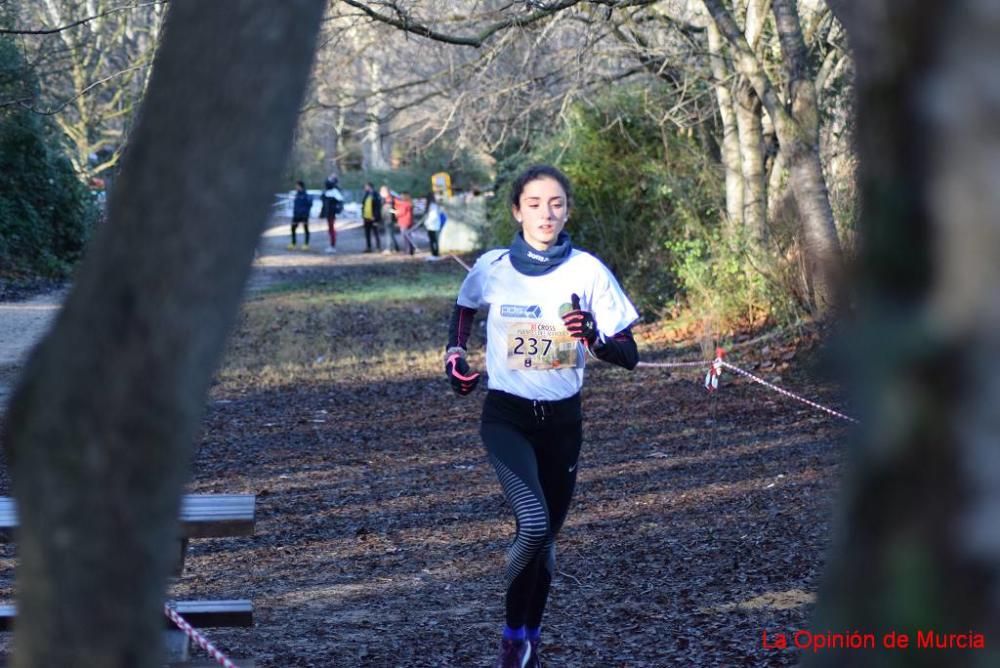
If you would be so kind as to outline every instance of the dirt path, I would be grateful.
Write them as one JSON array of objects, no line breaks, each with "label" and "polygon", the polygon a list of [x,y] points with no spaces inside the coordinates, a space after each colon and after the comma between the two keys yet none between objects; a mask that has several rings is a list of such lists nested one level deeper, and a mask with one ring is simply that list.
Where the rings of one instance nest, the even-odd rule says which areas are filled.
[{"label": "dirt path", "polygon": [[19,371],[31,349],[50,327],[65,294],[65,290],[59,290],[18,302],[0,302],[0,408],[4,405]]},{"label": "dirt path", "polygon": [[[365,264],[381,264],[427,258],[427,253],[423,252],[412,258],[399,254],[364,253],[365,243],[361,220],[346,218],[337,221],[337,254],[327,254],[328,236],[326,221],[312,219],[309,223],[312,242],[308,251],[286,249],[290,239],[288,218],[275,218],[270,221],[263,235],[248,284],[248,292],[253,293],[279,282],[293,281],[312,269]],[[0,302],[0,411],[3,411],[10,393],[27,356],[35,345],[48,330],[68,290],[60,289],[24,301]],[[419,248],[427,251],[426,236],[421,230],[414,234]],[[300,245],[302,232],[300,227]]]}]

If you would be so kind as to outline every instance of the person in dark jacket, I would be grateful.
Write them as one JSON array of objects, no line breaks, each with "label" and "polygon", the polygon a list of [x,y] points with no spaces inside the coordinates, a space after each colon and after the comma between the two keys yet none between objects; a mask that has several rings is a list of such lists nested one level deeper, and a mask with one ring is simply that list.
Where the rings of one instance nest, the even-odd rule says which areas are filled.
[{"label": "person in dark jacket", "polygon": [[378,221],[380,221],[382,212],[382,203],[378,193],[371,182],[366,182],[364,188],[364,192],[361,204],[362,217],[366,244],[366,253],[372,252],[372,245],[371,238],[374,236],[376,248],[381,251],[381,242],[378,229]]},{"label": "person in dark jacket", "polygon": [[312,198],[306,191],[304,182],[300,180],[296,182],[295,196],[293,202],[293,212],[291,224],[291,242],[288,247],[289,250],[295,250],[297,246],[296,234],[298,225],[302,223],[304,232],[304,242],[303,249],[308,251],[310,235],[308,223],[312,205]]}]

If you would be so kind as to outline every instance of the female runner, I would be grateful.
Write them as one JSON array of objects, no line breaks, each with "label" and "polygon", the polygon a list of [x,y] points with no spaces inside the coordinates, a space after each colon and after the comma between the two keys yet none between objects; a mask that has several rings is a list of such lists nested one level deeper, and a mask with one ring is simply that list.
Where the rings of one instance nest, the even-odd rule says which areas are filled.
[{"label": "female runner", "polygon": [[550,165],[531,166],[514,181],[511,196],[512,214],[521,227],[509,248],[488,251],[479,258],[460,288],[451,323],[444,367],[455,391],[464,396],[474,390],[480,375],[471,371],[465,355],[475,313],[480,307],[488,307],[486,359],[488,389],[481,420],[481,437],[516,521],[516,535],[508,551],[504,576],[506,619],[496,668],[541,667],[539,652],[541,622],[555,568],[555,539],[566,518],[575,485],[582,435],[581,389],[588,350],[599,359],[633,370],[639,355],[629,327],[639,316],[608,268],[590,253],[573,248],[564,228],[570,211],[571,189],[566,175]]}]

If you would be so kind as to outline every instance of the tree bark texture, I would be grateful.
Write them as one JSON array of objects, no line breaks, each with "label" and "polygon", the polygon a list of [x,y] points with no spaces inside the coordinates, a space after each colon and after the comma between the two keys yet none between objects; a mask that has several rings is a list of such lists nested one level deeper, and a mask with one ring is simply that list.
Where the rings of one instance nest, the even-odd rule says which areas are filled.
[{"label": "tree bark texture", "polygon": [[849,0],[834,5],[849,35],[856,62],[857,122],[862,200],[860,265],[856,274],[862,323],[852,337],[859,402],[869,412],[852,448],[836,536],[815,615],[814,628],[892,630],[915,637],[916,631],[984,635],[986,650],[887,652],[835,651],[806,655],[808,666],[992,666],[1000,664],[1000,417],[1000,296],[1000,76],[1000,13],[992,0],[958,0],[948,3],[925,3],[913,0],[892,3]]},{"label": "tree bark texture", "polygon": [[735,110],[730,90],[731,68],[726,62],[724,44],[715,25],[710,23],[707,28],[710,57],[716,96],[723,131],[722,152],[722,161],[725,173],[726,207],[728,222],[735,228],[743,227],[744,193],[739,136],[735,116]]},{"label": "tree bark texture", "polygon": [[762,109],[759,99],[747,80],[741,78],[734,96],[741,157],[744,190],[743,199],[744,207],[743,218],[748,235],[756,251],[762,249],[767,233],[766,204],[766,185],[764,165],[764,146],[762,120]]},{"label": "tree bark texture", "polygon": [[18,537],[18,607],[13,665],[117,668],[155,666],[161,653],[165,583],[174,554],[180,496],[189,471],[192,444],[211,378],[239,304],[246,277],[290,144],[324,6],[323,0],[171,2],[152,76],[110,205],[108,223],[99,229],[54,327],[32,354],[10,404],[3,438],[22,523]]},{"label": "tree bark texture", "polygon": [[[702,0],[713,20],[732,47],[737,71],[749,80],[774,124],[776,134],[783,150],[787,152],[791,186],[800,212],[802,232],[814,306],[820,316],[826,315],[841,303],[842,258],[827,189],[820,162],[818,141],[812,140],[809,127],[802,127],[797,117],[787,110],[759,60],[754,56],[742,32],[721,0]],[[777,19],[782,12],[787,13],[789,0],[775,0],[772,4]],[[805,72],[804,63],[800,63],[796,71]],[[785,58],[799,56],[795,53],[783,54]],[[786,22],[785,29],[791,30],[792,25]],[[799,29],[798,42],[802,40]]]}]

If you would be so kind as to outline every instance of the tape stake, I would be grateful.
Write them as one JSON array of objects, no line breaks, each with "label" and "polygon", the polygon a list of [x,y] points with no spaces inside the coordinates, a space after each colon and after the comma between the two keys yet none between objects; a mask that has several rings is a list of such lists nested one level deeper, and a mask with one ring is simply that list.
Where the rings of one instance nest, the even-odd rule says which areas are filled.
[{"label": "tape stake", "polygon": [[718,390],[720,375],[721,377],[722,362],[721,355],[725,353],[720,347],[717,351],[717,357],[712,363],[706,375],[705,382],[705,386],[708,392],[713,392]]}]

